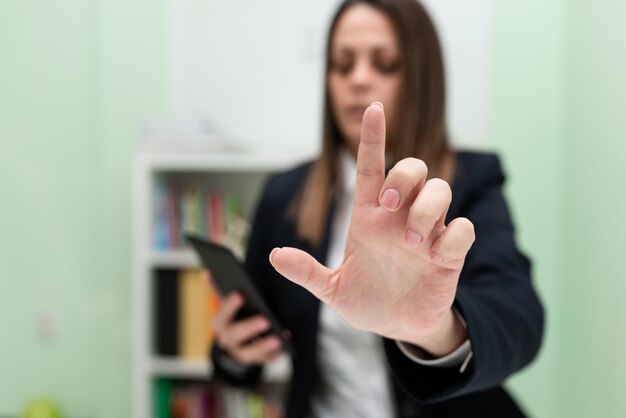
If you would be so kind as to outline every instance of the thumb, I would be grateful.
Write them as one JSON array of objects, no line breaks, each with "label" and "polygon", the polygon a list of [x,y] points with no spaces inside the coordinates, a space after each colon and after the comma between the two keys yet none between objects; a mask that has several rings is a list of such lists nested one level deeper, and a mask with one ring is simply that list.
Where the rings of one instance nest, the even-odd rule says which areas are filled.
[{"label": "thumb", "polygon": [[332,298],[334,291],[332,270],[322,265],[314,257],[303,251],[298,249],[287,247],[282,248],[274,248],[269,256],[270,262],[279,273],[298,285],[302,286],[323,302],[329,304]]}]

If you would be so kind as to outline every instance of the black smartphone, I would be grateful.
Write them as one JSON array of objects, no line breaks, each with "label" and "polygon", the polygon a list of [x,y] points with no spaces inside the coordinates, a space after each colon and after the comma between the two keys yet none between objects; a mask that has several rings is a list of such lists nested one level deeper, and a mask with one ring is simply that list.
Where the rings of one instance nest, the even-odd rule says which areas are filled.
[{"label": "black smartphone", "polygon": [[227,295],[233,291],[238,291],[244,297],[244,304],[236,315],[235,319],[239,320],[250,316],[259,314],[265,316],[270,322],[271,326],[269,331],[263,335],[274,333],[281,339],[284,350],[291,354],[294,353],[293,346],[285,336],[284,329],[280,324],[261,295],[257,290],[241,264],[227,247],[217,244],[197,235],[185,234],[185,238],[198,254],[205,268],[210,271],[213,281],[223,295]]}]

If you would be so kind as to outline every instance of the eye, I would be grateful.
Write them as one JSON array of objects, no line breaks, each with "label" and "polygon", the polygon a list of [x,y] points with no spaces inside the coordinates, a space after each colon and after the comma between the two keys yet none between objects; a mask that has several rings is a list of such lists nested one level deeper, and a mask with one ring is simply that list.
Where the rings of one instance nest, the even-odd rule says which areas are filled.
[{"label": "eye", "polygon": [[395,73],[400,70],[401,65],[400,60],[395,58],[385,57],[377,57],[374,61],[374,65],[377,70],[382,74],[391,74]]},{"label": "eye", "polygon": [[337,57],[331,57],[330,64],[330,69],[337,72],[342,75],[346,75],[351,72],[354,65],[354,61],[351,57],[347,56],[341,56]]}]

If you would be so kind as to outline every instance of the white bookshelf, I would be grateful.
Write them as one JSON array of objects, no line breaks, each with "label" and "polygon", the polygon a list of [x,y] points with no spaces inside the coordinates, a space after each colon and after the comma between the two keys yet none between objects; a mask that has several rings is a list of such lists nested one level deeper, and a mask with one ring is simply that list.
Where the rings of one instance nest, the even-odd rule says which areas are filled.
[{"label": "white bookshelf", "polygon": [[[250,217],[259,196],[261,185],[270,173],[289,167],[303,159],[294,156],[274,155],[258,155],[238,153],[200,152],[168,153],[151,150],[138,153],[134,161],[133,180],[133,226],[134,230],[133,255],[133,367],[133,418],[153,418],[153,386],[156,378],[195,380],[210,379],[212,367],[209,361],[191,361],[157,355],[153,342],[153,299],[154,272],[158,269],[186,269],[200,266],[199,260],[191,250],[185,249],[161,251],[154,247],[154,198],[155,182],[161,176],[188,177],[238,194],[243,198],[246,216]],[[275,383],[286,382],[290,373],[289,358],[283,356],[265,368],[263,377],[266,382]]]},{"label": "white bookshelf", "polygon": [[[212,369],[210,362],[204,361],[172,360],[172,359],[153,356],[150,361],[149,366],[149,374],[154,377],[163,377],[193,379],[204,379],[211,375]],[[276,383],[284,382],[288,376],[290,371],[289,357],[283,356],[273,362],[270,366],[265,368],[263,372],[263,380],[267,382]]]}]

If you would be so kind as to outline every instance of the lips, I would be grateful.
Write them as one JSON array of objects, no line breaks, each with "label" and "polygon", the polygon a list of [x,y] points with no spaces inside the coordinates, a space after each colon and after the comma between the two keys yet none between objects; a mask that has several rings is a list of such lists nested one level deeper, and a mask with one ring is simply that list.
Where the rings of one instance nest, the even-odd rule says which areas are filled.
[{"label": "lips", "polygon": [[351,105],[353,106],[348,106],[346,109],[346,114],[349,118],[354,119],[358,119],[358,120],[362,119],[364,113],[367,108],[367,105]]}]

